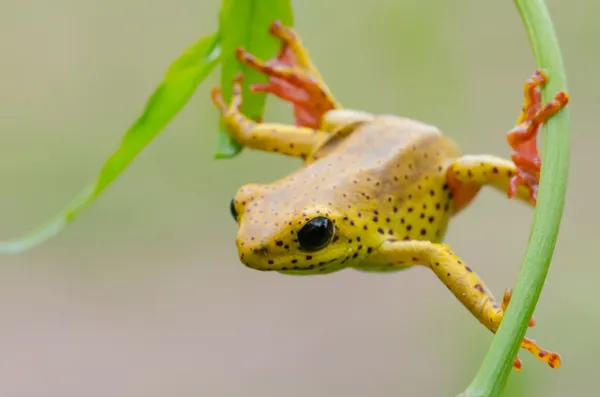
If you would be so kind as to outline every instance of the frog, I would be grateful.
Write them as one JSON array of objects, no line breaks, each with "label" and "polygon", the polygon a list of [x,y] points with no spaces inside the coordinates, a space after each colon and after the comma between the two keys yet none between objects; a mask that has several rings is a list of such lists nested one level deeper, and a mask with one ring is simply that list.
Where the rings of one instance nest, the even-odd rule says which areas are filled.
[{"label": "frog", "polygon": [[[490,155],[463,155],[454,141],[435,126],[408,117],[372,113],[343,107],[331,92],[295,29],[274,20],[268,31],[281,43],[278,53],[270,60],[261,60],[241,47],[236,50],[237,60],[244,66],[255,70],[266,76],[266,82],[249,85],[250,93],[271,94],[292,105],[295,123],[290,125],[250,119],[242,113],[243,74],[235,77],[230,101],[226,102],[218,85],[212,89],[211,96],[230,137],[245,148],[301,158],[302,164],[297,170],[269,184],[248,183],[238,189],[230,204],[230,211],[237,225],[236,246],[241,263],[254,270],[277,272],[288,275],[323,275],[349,269],[365,272],[395,272],[421,266],[430,269],[468,311],[492,333],[496,333],[512,295],[511,289],[505,289],[502,301],[498,302],[478,274],[443,241],[450,220],[469,205],[483,187],[490,187],[530,206],[536,205],[541,163],[536,140],[540,127],[567,105],[569,97],[565,91],[559,91],[549,103],[542,107],[540,91],[550,78],[545,71],[537,70],[524,84],[524,103],[516,123],[507,133],[507,141],[512,149],[511,160]],[[542,348],[533,340],[525,336],[520,346],[551,368],[561,366],[561,355]],[[517,355],[512,365],[517,372],[522,369],[521,359]],[[528,326],[537,324],[532,316]]]}]

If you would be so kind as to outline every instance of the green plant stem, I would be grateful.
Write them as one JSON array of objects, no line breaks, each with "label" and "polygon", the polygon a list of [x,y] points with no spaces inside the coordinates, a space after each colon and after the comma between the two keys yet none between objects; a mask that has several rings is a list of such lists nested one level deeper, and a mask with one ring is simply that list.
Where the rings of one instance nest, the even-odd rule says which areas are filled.
[{"label": "green plant stem", "polygon": [[[512,368],[512,364],[527,329],[527,324],[533,313],[543,287],[555,247],[562,216],[566,193],[569,164],[570,147],[569,136],[569,113],[566,107],[549,121],[545,128],[543,151],[543,165],[541,173],[537,205],[535,211],[529,242],[522,267],[513,291],[513,296],[498,331],[478,372],[472,382],[461,396],[466,397],[499,397],[503,391]],[[566,76],[557,39],[549,13],[543,0],[514,0],[520,14],[528,34],[537,67],[548,72],[549,82],[542,90],[543,103],[549,102],[559,90],[566,90]]]}]

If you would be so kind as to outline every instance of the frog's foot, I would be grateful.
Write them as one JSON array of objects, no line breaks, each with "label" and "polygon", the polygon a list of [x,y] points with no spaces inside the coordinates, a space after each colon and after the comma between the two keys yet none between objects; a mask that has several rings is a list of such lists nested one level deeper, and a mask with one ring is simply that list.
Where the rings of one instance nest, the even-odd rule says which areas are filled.
[{"label": "frog's foot", "polygon": [[278,21],[274,21],[270,28],[270,33],[282,42],[278,55],[267,61],[260,60],[240,47],[237,51],[238,60],[245,64],[268,76],[268,84],[255,84],[250,87],[253,92],[271,93],[293,104],[296,125],[318,129],[324,114],[329,110],[341,107],[334,98],[317,70],[311,62],[307,51],[302,45],[300,38],[293,29],[284,26]]},{"label": "frog's foot", "polygon": [[[505,311],[508,306],[509,303],[512,296],[512,290],[510,289],[506,289],[504,293],[504,295],[502,303],[502,310]],[[521,371],[522,369],[522,363],[521,359],[517,356],[514,361],[513,366],[514,370]],[[535,319],[532,317],[529,322],[528,325],[530,327],[534,327],[536,324]]]},{"label": "frog's foot", "polygon": [[[506,289],[504,293],[503,301],[502,304],[502,308],[505,312],[512,297],[512,290],[510,289]],[[533,316],[528,323],[528,327],[533,327],[537,324]]]},{"label": "frog's foot", "polygon": [[305,127],[279,124],[258,122],[249,119],[241,113],[242,99],[242,77],[240,73],[234,81],[231,100],[228,105],[224,100],[220,87],[212,88],[211,99],[220,112],[228,133],[230,137],[242,145],[248,148],[283,154],[304,159],[308,158],[322,143],[330,135],[326,132]]},{"label": "frog's foot", "polygon": [[232,92],[230,104],[226,103],[223,98],[221,88],[217,86],[212,89],[211,94],[211,99],[214,105],[216,106],[227,125],[232,124],[235,122],[237,129],[246,129],[250,126],[256,123],[249,120],[241,114],[241,109],[243,101],[242,96],[242,87],[243,75],[240,74],[235,77],[232,89]]},{"label": "frog's foot", "polygon": [[569,102],[569,96],[561,90],[543,109],[541,105],[541,97],[539,89],[546,84],[548,77],[544,71],[536,71],[526,82],[524,86],[524,105],[516,126],[508,132],[507,139],[513,150],[512,159],[517,167],[517,173],[511,179],[508,191],[508,197],[512,198],[516,195],[517,185],[523,185],[529,188],[531,204],[536,204],[541,162],[537,147],[537,134],[540,126],[563,108]]},{"label": "frog's foot", "polygon": [[[520,347],[530,352],[541,361],[545,363],[552,368],[558,368],[561,364],[561,358],[558,353],[549,351],[541,348],[534,340],[526,337],[524,337]],[[512,296],[512,290],[506,288],[500,310],[500,307],[490,316],[491,320],[495,325],[497,327],[500,323],[508,306]],[[513,368],[518,371],[522,371],[522,361],[517,355],[513,363]],[[536,320],[532,317],[527,326],[532,327],[536,325]],[[497,305],[492,307],[497,307]]]}]

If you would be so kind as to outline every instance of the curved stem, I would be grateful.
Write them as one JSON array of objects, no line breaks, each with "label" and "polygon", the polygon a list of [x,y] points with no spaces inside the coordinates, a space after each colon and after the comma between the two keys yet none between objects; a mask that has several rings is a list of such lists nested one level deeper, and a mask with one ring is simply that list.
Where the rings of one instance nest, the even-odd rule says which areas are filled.
[{"label": "curved stem", "polygon": [[[499,397],[503,391],[512,368],[512,364],[527,329],[527,324],[533,313],[543,287],[555,247],[564,207],[569,166],[570,145],[569,138],[569,113],[566,107],[550,120],[545,127],[542,165],[537,205],[535,211],[529,242],[521,270],[514,288],[512,298],[499,329],[477,374],[461,397]],[[549,76],[548,84],[542,89],[542,100],[547,104],[560,89],[566,91],[566,76],[559,46],[550,15],[543,0],[514,0],[525,26],[532,48],[537,68],[546,70]]]}]

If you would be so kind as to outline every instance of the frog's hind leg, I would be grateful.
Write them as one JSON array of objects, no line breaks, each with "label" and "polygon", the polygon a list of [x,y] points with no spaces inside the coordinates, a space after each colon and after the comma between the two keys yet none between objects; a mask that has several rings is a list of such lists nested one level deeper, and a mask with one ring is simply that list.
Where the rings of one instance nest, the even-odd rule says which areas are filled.
[{"label": "frog's hind leg", "polygon": [[293,104],[296,125],[314,128],[319,128],[321,124],[321,118],[327,111],[341,107],[332,94],[318,71],[311,61],[307,50],[303,47],[300,37],[293,29],[284,26],[278,21],[274,21],[270,28],[270,33],[281,41],[281,47],[277,56],[272,59],[265,61],[260,60],[242,48],[238,48],[237,55],[239,60],[249,66],[268,76],[270,80],[265,84],[253,84],[250,89],[255,92],[271,93]]},{"label": "frog's hind leg", "polygon": [[482,185],[490,185],[502,191],[506,192],[509,198],[516,197],[533,205],[536,203],[541,163],[537,148],[536,138],[540,126],[567,105],[569,99],[567,94],[561,91],[542,109],[539,88],[545,84],[548,78],[544,72],[538,71],[524,84],[524,105],[515,127],[508,132],[507,139],[513,150],[511,161],[492,156],[464,156],[453,162],[448,169],[448,182],[452,190],[457,211],[464,207],[477,193]]},{"label": "frog's hind leg", "polygon": [[[446,245],[426,241],[408,240],[399,241],[389,240],[378,248],[365,261],[365,267],[403,267],[421,265],[428,267],[446,286],[465,307],[487,328],[492,332],[496,332],[503,318],[504,312],[511,298],[511,290],[506,290],[502,304],[497,302],[480,277]],[[543,349],[530,339],[524,338],[520,347],[525,349],[552,368],[558,368],[561,363],[560,355]],[[517,356],[512,366],[519,371],[522,366],[520,360]],[[531,319],[529,326],[535,325],[535,321]]]},{"label": "frog's hind leg", "polygon": [[224,102],[220,88],[216,87],[212,90],[211,97],[213,102],[220,111],[226,126],[228,135],[245,147],[253,149],[279,153],[306,159],[329,137],[329,133],[312,128],[280,124],[260,123],[249,119],[241,113],[242,97],[242,91],[241,86],[242,78],[240,74],[234,82],[231,102],[229,105]]}]

